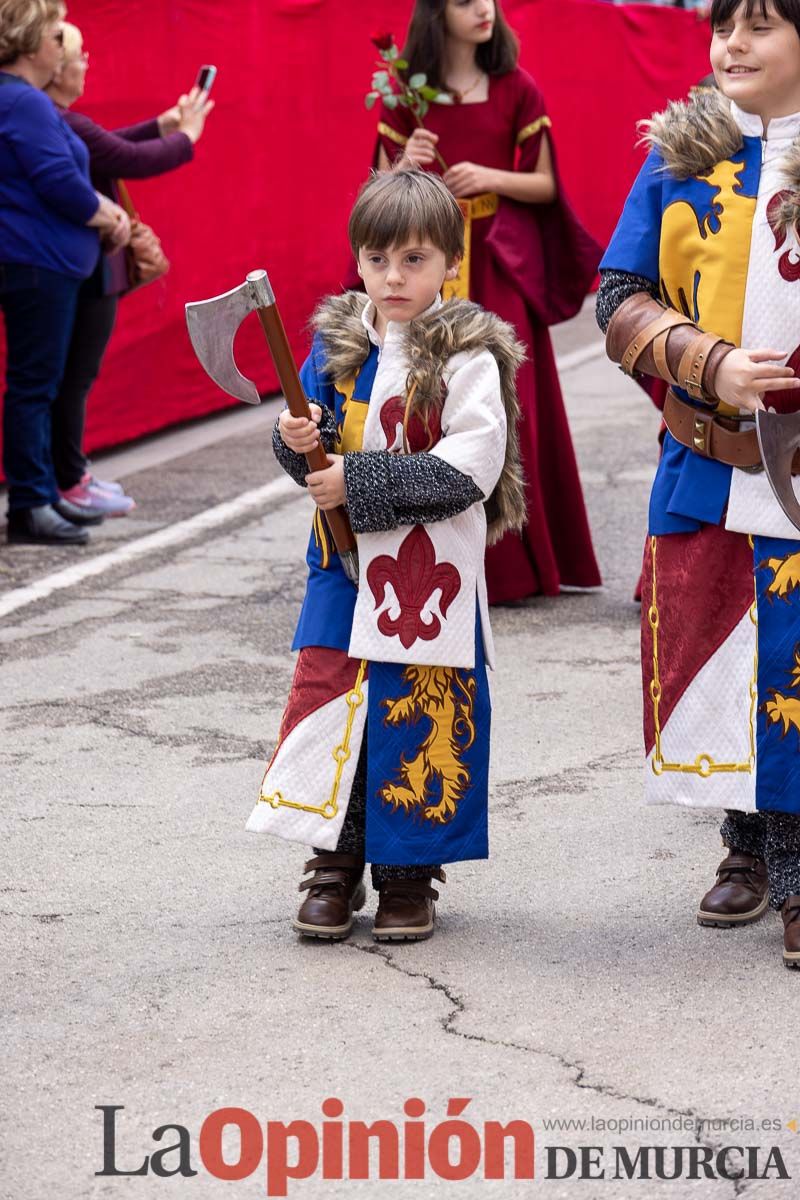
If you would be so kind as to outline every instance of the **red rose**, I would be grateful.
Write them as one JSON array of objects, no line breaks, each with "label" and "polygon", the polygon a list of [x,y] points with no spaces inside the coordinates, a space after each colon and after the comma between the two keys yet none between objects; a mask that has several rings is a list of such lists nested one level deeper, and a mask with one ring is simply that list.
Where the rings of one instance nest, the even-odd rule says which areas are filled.
[{"label": "red rose", "polygon": [[383,33],[374,33],[371,37],[371,41],[379,51],[386,51],[392,48],[394,44],[394,39],[393,34],[389,32]]}]

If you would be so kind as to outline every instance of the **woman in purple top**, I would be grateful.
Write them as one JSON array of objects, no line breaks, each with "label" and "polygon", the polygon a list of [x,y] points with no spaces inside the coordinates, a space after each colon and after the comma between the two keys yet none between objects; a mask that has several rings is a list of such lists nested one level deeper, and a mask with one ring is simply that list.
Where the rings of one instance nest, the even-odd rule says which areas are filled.
[{"label": "woman in purple top", "polygon": [[[74,328],[62,384],[52,410],[52,455],[59,488],[64,498],[87,513],[110,516],[125,516],[134,506],[134,501],[123,493],[120,485],[95,479],[82,449],[87,398],[98,372],[114,327],[119,297],[129,286],[124,252],[112,247],[101,255],[95,269],[80,289]],[[97,191],[117,201],[117,179],[151,177],[174,169],[193,159],[194,145],[203,132],[205,119],[213,107],[206,94],[195,90],[157,118],[110,132],[83,114],[71,112],[69,107],[83,94],[88,61],[80,31],[73,25],[64,23],[64,64],[46,91],[62,112],[66,123],[88,148],[92,181]]]},{"label": "woman in purple top", "polygon": [[94,270],[99,254],[99,232],[121,245],[130,237],[130,222],[122,209],[91,187],[86,146],[67,128],[43,90],[60,66],[62,56],[61,5],[57,0],[0,0],[0,308],[5,320],[7,350],[6,387],[3,410],[3,465],[8,487],[8,541],[81,544],[87,541],[87,515],[59,496],[50,451],[50,413],[61,382],[81,283]]}]

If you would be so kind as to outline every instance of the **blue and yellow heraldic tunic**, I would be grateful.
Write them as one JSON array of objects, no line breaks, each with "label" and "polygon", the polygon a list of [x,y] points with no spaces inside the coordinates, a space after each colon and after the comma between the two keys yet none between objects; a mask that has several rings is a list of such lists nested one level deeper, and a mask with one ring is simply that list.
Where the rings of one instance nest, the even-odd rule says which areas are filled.
[{"label": "blue and yellow heraldic tunic", "polygon": [[[642,637],[647,796],[649,802],[800,813],[800,539],[778,506],[763,472],[732,468],[681,445],[667,432],[650,500],[649,533],[645,552]],[[765,130],[760,119],[711,92],[666,112],[651,125],[651,151],[635,183],[603,261],[598,317],[603,324],[625,297],[643,289],[735,346],[784,349],[795,372],[800,364],[800,248],[794,223],[785,221],[787,206],[800,216],[800,113],[773,120]],[[800,407],[796,391],[770,392],[769,403],[787,412]],[[709,121],[726,156],[709,162]],[[675,389],[682,401],[699,406],[684,390]]]},{"label": "blue and yellow heraldic tunic", "polygon": [[[516,466],[508,454],[508,425],[516,416],[513,380],[519,352],[511,328],[467,301],[438,302],[412,325],[391,322],[382,341],[374,330],[372,305],[362,295],[348,294],[328,300],[317,315],[317,334],[300,375],[308,398],[322,407],[321,436],[327,450],[344,455],[348,511],[359,544],[359,589],[348,582],[321,512],[315,508],[307,553],[308,581],[293,646],[299,653],[292,689],[258,801],[246,827],[329,850],[336,849],[359,768],[366,771],[366,859],[383,864],[432,864],[487,857],[490,701],[486,669],[493,655],[483,570],[489,500],[500,498],[501,517],[488,520],[499,531],[514,524],[509,497],[513,492],[524,512],[521,482],[508,486]],[[412,361],[436,373],[436,402],[415,409],[408,386]],[[275,451],[285,468],[303,483],[306,462],[285,447],[276,426]],[[457,351],[437,362],[436,341],[447,327]]]}]

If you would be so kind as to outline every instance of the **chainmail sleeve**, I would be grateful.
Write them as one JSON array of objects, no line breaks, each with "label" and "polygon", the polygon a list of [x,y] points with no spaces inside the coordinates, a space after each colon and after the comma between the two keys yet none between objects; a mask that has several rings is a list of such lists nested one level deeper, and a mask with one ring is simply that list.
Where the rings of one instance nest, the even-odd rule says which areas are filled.
[{"label": "chainmail sleeve", "polygon": [[657,283],[643,276],[617,270],[607,269],[600,271],[601,280],[596,299],[596,320],[601,329],[605,333],[612,318],[618,307],[626,300],[637,293],[646,292],[655,300],[660,300],[659,288]]},{"label": "chainmail sleeve", "polygon": [[470,477],[435,455],[425,452],[403,455],[383,451],[346,453],[344,457],[344,471],[349,517],[354,533],[389,531],[403,525],[426,524],[451,518],[485,498]]},{"label": "chainmail sleeve", "polygon": [[[298,454],[287,447],[281,435],[278,421],[276,421],[272,436],[273,451],[278,462],[287,474],[302,486],[306,486],[306,476],[309,470],[304,455]],[[336,444],[337,432],[335,415],[331,409],[323,404],[321,421],[319,426],[322,444],[327,453],[332,453]]]}]

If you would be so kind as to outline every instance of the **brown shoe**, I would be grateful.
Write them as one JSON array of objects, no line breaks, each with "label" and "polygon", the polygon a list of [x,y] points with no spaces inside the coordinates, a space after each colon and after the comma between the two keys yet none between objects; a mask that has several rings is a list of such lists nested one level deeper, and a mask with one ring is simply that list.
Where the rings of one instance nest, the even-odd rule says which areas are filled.
[{"label": "brown shoe", "polygon": [[781,909],[784,926],[784,947],[783,956],[785,965],[789,968],[800,969],[800,895],[792,895],[786,901]]},{"label": "brown shoe", "polygon": [[364,863],[359,856],[332,852],[320,854],[305,863],[304,871],[314,871],[313,877],[300,883],[298,890],[308,892],[293,923],[294,928],[304,936],[334,940],[343,940],[350,934],[353,923],[353,913],[363,908],[366,901],[366,893],[362,879]]},{"label": "brown shoe", "polygon": [[[391,879],[379,885],[379,902],[372,933],[376,941],[424,940],[431,937],[434,929],[435,909],[433,901],[439,899],[439,893],[430,886],[431,877],[419,879]],[[441,882],[446,882],[444,870],[434,872],[434,877]]]},{"label": "brown shoe", "polygon": [[720,864],[717,870],[717,882],[702,899],[696,921],[702,926],[727,927],[746,924],[758,920],[768,908],[769,888],[766,865],[762,859],[730,849],[727,856]]}]

